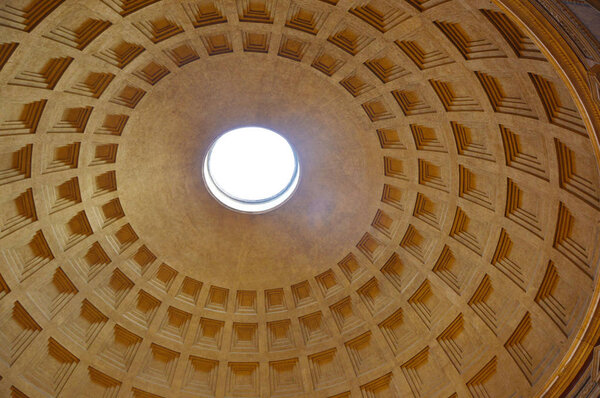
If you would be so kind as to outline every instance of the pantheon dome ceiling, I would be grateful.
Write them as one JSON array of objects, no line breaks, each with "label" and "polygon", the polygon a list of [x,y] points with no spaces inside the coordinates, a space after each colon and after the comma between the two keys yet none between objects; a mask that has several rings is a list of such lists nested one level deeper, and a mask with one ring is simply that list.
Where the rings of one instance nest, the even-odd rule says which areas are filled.
[{"label": "pantheon dome ceiling", "polygon": [[[600,336],[599,287],[600,180],[598,164],[600,46],[561,2],[542,0],[102,0],[0,0],[0,397],[206,397],[501,398],[558,397],[573,391],[579,376],[588,366],[598,382],[600,357],[594,348]],[[245,214],[223,207],[207,192],[202,175],[204,157],[212,142],[225,131],[244,126],[261,126],[281,133],[296,149],[302,172],[297,191],[283,206],[264,214]]]}]

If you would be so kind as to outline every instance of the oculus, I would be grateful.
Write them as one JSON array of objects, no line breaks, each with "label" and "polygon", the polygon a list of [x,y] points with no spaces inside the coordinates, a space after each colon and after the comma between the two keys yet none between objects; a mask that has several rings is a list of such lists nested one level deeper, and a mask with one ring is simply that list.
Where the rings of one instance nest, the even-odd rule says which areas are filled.
[{"label": "oculus", "polygon": [[300,176],[300,168],[298,158],[296,153],[288,141],[281,135],[271,130],[260,127],[244,127],[231,130],[219,136],[211,145],[204,159],[203,170],[204,181],[209,191],[215,199],[227,207],[244,213],[262,213],[275,209],[289,199],[294,192],[298,184]]}]

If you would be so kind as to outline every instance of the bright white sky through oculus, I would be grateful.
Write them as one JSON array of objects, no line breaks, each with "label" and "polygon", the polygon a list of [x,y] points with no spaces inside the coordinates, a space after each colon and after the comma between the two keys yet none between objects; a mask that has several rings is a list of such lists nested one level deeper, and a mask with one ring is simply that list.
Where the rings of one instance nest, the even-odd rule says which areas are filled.
[{"label": "bright white sky through oculus", "polygon": [[244,127],[223,134],[214,144],[209,155],[208,164],[208,170],[214,182],[223,192],[232,197],[244,201],[255,201],[267,199],[279,194],[288,186],[293,179],[296,167],[296,161],[293,150],[287,140],[273,131],[258,127]]}]

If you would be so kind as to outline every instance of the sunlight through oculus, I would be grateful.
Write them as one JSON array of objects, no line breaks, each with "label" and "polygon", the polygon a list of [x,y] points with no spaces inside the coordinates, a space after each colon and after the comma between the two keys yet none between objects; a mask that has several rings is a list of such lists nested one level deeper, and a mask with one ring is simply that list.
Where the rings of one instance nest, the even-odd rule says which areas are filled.
[{"label": "sunlight through oculus", "polygon": [[204,160],[203,173],[206,185],[213,196],[226,206],[242,212],[257,213],[265,212],[273,209],[284,203],[293,193],[298,184],[300,175],[299,163],[296,153],[287,140],[274,131],[259,127],[244,127],[224,133],[212,144]]}]

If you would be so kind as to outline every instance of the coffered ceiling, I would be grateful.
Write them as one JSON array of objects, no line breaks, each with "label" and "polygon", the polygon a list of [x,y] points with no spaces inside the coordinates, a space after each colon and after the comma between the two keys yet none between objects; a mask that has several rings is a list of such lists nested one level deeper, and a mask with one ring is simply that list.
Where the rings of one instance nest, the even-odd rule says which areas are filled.
[{"label": "coffered ceiling", "polygon": [[[0,395],[15,397],[336,397],[493,398],[539,396],[590,321],[599,262],[600,180],[591,132],[560,72],[517,22],[488,0],[17,0],[0,2],[0,348]],[[261,215],[241,214],[222,207],[207,192],[202,179],[202,159],[213,140],[228,129],[255,124],[278,131],[296,148],[303,173],[298,190],[284,206]]]}]

